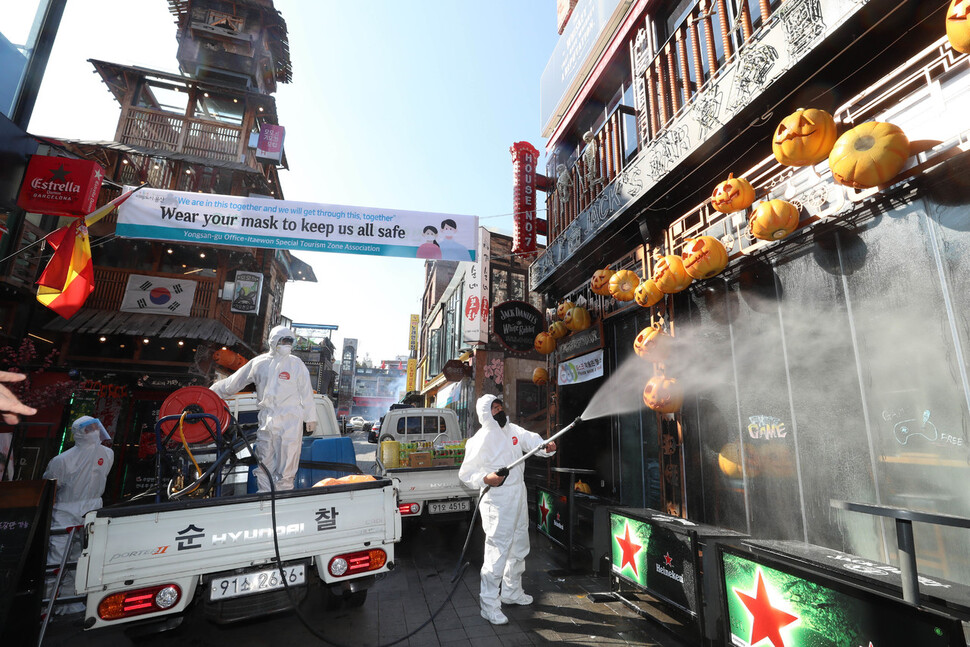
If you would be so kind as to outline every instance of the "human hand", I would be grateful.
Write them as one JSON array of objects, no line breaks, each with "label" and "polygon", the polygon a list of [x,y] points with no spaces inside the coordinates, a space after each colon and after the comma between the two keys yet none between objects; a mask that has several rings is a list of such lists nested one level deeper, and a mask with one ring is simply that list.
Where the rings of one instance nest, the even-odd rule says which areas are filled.
[{"label": "human hand", "polygon": [[547,453],[552,453],[556,452],[557,448],[555,441],[551,441],[547,443],[546,442],[544,449]]},{"label": "human hand", "polygon": [[317,421],[309,421],[305,423],[307,433],[312,435],[315,431],[317,427]]},{"label": "human hand", "polygon": [[[0,384],[0,409],[4,423],[11,425],[17,424],[20,420],[17,414],[24,415],[33,415],[37,413],[37,410],[21,403],[17,397],[6,387]],[[26,374],[0,371],[0,382],[19,382],[26,379]]]},{"label": "human hand", "polygon": [[504,474],[499,474],[498,471],[490,473],[483,479],[485,484],[491,487],[497,487],[502,485],[508,476],[508,472],[503,469]]}]

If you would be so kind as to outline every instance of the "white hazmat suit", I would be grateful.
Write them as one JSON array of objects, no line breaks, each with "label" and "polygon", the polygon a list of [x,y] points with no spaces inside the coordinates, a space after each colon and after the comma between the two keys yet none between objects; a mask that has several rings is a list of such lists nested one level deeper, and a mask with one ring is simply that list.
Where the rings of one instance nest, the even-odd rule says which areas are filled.
[{"label": "white hazmat suit", "polygon": [[[84,416],[75,421],[72,426],[75,446],[52,458],[42,478],[57,480],[51,527],[57,529],[81,525],[85,513],[102,507],[102,498],[107,476],[113,464],[114,456],[113,451],[101,444],[102,431],[106,434],[103,424],[96,418]],[[67,547],[67,535],[51,535],[49,546],[48,563],[59,564]],[[60,590],[63,595],[74,595],[74,570],[65,570]],[[81,602],[55,606],[55,614],[66,614],[84,611],[85,607]],[[76,541],[71,547],[71,554],[68,561],[75,561],[80,553],[80,545]]]},{"label": "white hazmat suit", "polygon": [[[501,610],[501,603],[514,604],[529,604],[533,600],[523,591],[521,579],[529,549],[527,498],[523,475],[524,463],[511,469],[503,484],[489,489],[482,499],[480,506],[481,521],[485,536],[484,558],[481,573],[480,602],[483,616],[494,624],[504,624],[507,620]],[[471,487],[484,488],[484,478],[546,442],[540,435],[508,422],[502,427],[494,418],[491,411],[496,395],[483,395],[475,404],[481,427],[466,443],[464,459],[459,471],[460,479]],[[551,456],[553,452],[539,451],[538,456]]]},{"label": "white hazmat suit", "polygon": [[[255,447],[256,455],[271,473],[276,490],[292,490],[299,463],[302,444],[302,423],[306,421],[308,430],[312,433],[316,426],[316,414],[312,387],[308,370],[300,359],[290,354],[295,334],[286,326],[276,326],[270,331],[269,351],[254,358],[226,379],[218,381],[209,388],[221,397],[226,398],[238,392],[250,383],[255,383],[259,425]],[[270,481],[263,469],[258,467],[255,471],[259,492],[270,492]],[[281,340],[289,340],[289,344],[281,344]]]}]

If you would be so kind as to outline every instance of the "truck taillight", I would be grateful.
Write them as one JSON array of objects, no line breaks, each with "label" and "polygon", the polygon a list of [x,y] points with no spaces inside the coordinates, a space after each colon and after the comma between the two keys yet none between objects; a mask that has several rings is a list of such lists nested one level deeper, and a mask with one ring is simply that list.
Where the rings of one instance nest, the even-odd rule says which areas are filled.
[{"label": "truck taillight", "polygon": [[331,575],[335,577],[341,577],[379,569],[387,563],[387,554],[382,548],[358,552],[339,555],[331,559],[328,568]]},{"label": "truck taillight", "polygon": [[150,587],[117,593],[104,598],[98,605],[98,615],[103,620],[115,620],[139,615],[167,610],[177,604],[181,597],[181,590],[176,584],[164,584]]},{"label": "truck taillight", "polygon": [[416,503],[402,503],[398,506],[400,514],[403,516],[415,515],[419,514],[421,509],[420,504],[415,502]]}]

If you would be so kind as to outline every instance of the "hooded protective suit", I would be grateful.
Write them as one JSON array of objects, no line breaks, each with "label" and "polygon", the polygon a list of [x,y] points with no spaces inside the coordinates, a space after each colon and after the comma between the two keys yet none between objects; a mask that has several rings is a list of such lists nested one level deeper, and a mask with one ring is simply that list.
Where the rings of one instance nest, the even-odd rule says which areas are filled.
[{"label": "hooded protective suit", "polygon": [[[525,568],[525,558],[529,552],[527,499],[523,476],[524,463],[511,468],[509,475],[501,486],[491,488],[483,497],[480,506],[482,524],[485,535],[484,561],[481,571],[480,601],[483,614],[491,620],[497,616],[504,619],[500,610],[501,602],[520,603],[529,599],[522,589],[521,578]],[[485,487],[484,478],[489,474],[509,464],[545,442],[541,436],[509,422],[502,428],[490,412],[495,395],[484,395],[476,402],[476,410],[482,427],[466,443],[464,460],[459,470],[459,478],[471,487]],[[538,451],[538,456],[551,456],[552,452]]]},{"label": "hooded protective suit", "polygon": [[[299,464],[301,449],[302,423],[306,422],[311,433],[316,425],[316,414],[312,387],[308,370],[300,359],[289,354],[290,349],[278,345],[282,338],[295,338],[293,331],[284,326],[276,326],[270,331],[269,351],[254,358],[226,379],[218,381],[209,388],[221,397],[226,398],[238,392],[251,383],[255,383],[259,414],[259,426],[255,448],[258,457],[271,473],[276,490],[291,490]],[[257,468],[255,472],[259,492],[270,492],[270,482],[263,469]]]},{"label": "hooded protective suit", "polygon": [[[75,446],[51,459],[42,478],[57,480],[52,518],[52,528],[64,528],[82,524],[84,513],[102,507],[102,495],[108,473],[113,465],[114,453],[101,444],[101,434],[106,432],[100,420],[84,415],[72,424]],[[60,563],[67,545],[67,535],[52,535],[50,539],[48,563]],[[68,595],[74,595],[74,570],[67,570],[62,578],[61,593]],[[57,614],[73,613],[85,610],[82,603],[55,606]],[[76,541],[71,547],[70,561],[76,560],[80,552],[80,546]]]}]

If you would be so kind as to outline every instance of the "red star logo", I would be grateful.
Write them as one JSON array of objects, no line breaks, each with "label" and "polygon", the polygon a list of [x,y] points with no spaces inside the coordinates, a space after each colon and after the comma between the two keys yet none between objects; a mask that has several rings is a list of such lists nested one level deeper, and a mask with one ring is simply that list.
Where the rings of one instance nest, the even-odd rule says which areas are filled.
[{"label": "red star logo", "polygon": [[668,552],[664,555],[665,565],[667,566],[671,566],[673,561]]},{"label": "red star logo", "polygon": [[752,616],[752,628],[749,643],[752,647],[765,638],[769,639],[773,647],[786,647],[780,633],[780,629],[799,619],[799,618],[771,605],[761,571],[759,568],[755,597],[736,589],[734,591]]},{"label": "red star logo", "polygon": [[543,499],[539,509],[541,514],[541,518],[540,525],[547,525],[547,519],[550,508],[546,504],[545,498]]},{"label": "red star logo", "polygon": [[631,541],[629,530],[629,524],[625,524],[625,535],[622,539],[617,535],[615,537],[623,553],[620,567],[621,571],[626,564],[630,564],[635,574],[638,575],[638,571],[635,560],[635,554],[643,547]]}]

